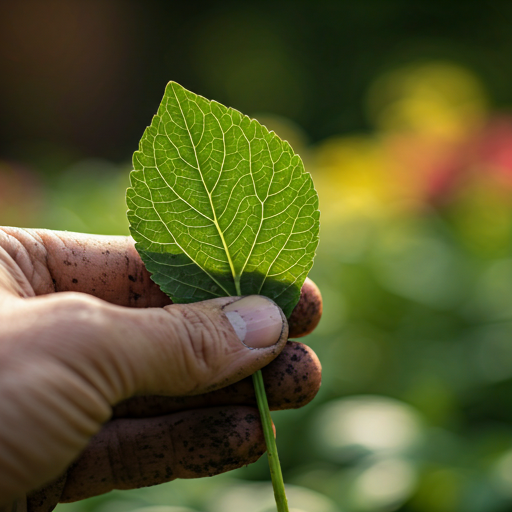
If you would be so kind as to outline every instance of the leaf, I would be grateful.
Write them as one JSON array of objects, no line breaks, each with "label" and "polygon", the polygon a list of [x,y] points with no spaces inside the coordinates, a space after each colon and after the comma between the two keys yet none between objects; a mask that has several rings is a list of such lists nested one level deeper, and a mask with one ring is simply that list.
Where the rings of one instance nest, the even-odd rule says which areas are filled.
[{"label": "leaf", "polygon": [[288,317],[300,297],[300,289],[311,267],[318,242],[319,222],[318,199],[311,177],[305,170],[300,157],[294,153],[290,145],[256,121],[235,110],[192,93],[175,82],[170,82],[151,125],[146,129],[133,158],[134,169],[131,173],[131,186],[127,192],[128,216],[132,235],[136,242],[136,247],[153,279],[175,302],[194,302],[220,296],[258,294],[266,295],[278,303]]}]

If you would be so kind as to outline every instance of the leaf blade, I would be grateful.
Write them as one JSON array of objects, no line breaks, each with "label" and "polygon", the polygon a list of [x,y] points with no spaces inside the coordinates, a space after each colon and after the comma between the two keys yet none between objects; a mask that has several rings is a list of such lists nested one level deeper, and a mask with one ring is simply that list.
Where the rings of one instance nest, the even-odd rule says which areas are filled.
[{"label": "leaf blade", "polygon": [[156,116],[145,131],[133,160],[134,168],[131,174],[131,186],[127,192],[128,214],[130,229],[138,250],[153,278],[175,302],[188,302],[226,295],[261,293],[275,300],[288,316],[298,300],[301,286],[311,267],[318,240],[319,221],[318,198],[310,176],[289,145],[256,121],[235,110],[197,95],[170,81]]}]

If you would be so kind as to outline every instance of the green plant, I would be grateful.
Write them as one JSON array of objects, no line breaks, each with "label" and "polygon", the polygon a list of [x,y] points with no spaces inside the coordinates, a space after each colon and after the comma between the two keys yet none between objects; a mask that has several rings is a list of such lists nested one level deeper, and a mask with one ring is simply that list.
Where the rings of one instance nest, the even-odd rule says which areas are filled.
[{"label": "green plant", "polygon": [[[134,154],[130,188],[127,192],[128,214],[130,229],[138,251],[156,283],[176,302],[187,303],[221,296],[263,294],[274,300],[288,317],[299,299],[301,287],[311,267],[318,242],[319,222],[318,199],[311,177],[305,170],[300,157],[294,153],[290,145],[256,121],[235,110],[192,93],[176,83],[169,82],[158,111],[139,143],[139,150]],[[288,510],[267,400],[260,370],[252,376],[263,426],[277,506],[280,512]]]}]

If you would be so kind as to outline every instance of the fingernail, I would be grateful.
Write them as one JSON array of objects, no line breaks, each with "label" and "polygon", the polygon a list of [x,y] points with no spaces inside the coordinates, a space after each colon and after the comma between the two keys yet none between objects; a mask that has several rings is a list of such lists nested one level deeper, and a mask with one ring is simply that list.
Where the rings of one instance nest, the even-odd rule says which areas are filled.
[{"label": "fingernail", "polygon": [[253,295],[241,299],[228,305],[223,310],[242,343],[251,348],[264,348],[272,346],[278,342],[283,331],[285,319],[281,311],[275,303],[269,299],[263,296]]}]

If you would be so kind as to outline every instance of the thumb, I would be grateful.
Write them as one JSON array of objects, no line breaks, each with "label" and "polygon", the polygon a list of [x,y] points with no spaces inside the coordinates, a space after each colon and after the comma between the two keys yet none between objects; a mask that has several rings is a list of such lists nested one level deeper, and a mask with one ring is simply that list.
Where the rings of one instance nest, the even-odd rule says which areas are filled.
[{"label": "thumb", "polygon": [[109,402],[113,403],[135,394],[185,395],[202,393],[228,385],[250,375],[267,364],[277,356],[287,342],[288,324],[282,311],[274,302],[264,296],[248,296],[243,298],[233,297],[220,298],[193,304],[175,304],[164,308],[130,309],[105,304],[107,321],[103,331],[88,347],[85,360],[93,372],[104,373],[102,384]]},{"label": "thumb", "polygon": [[262,296],[228,297],[187,305],[173,305],[163,308],[133,309],[116,306],[84,294],[62,293],[12,302],[12,311],[1,318],[5,335],[0,340],[0,454],[0,507],[25,492],[39,487],[61,474],[76,457],[111,414],[110,405],[135,394],[183,395],[204,392],[230,384],[249,375],[274,359],[287,342],[288,326],[282,311],[270,300]]}]

